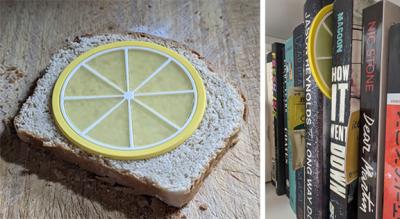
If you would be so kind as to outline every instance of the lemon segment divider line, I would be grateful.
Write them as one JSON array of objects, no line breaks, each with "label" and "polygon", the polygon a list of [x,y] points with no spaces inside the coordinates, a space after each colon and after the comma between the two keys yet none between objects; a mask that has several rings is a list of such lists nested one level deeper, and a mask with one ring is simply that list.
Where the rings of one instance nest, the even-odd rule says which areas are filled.
[{"label": "lemon segment divider line", "polygon": [[332,36],[333,36],[333,33],[332,32],[326,24],[325,22],[322,22],[322,24],[328,33]]},{"label": "lemon segment divider line", "polygon": [[331,56],[327,57],[326,57],[320,56],[322,57],[316,57],[318,61],[319,60],[328,60],[333,58]]},{"label": "lemon segment divider line", "polygon": [[[132,123],[133,121],[133,114],[131,110],[131,99],[129,99],[127,100],[128,104],[128,122],[129,140],[129,146],[130,148],[134,148],[134,144],[133,127]],[[127,91],[128,93],[130,89],[129,86],[130,82],[129,73],[129,65],[128,60],[129,62],[128,55],[128,48],[124,48],[124,60],[125,68],[126,86]]]},{"label": "lemon segment divider line", "polygon": [[180,90],[176,91],[167,91],[153,92],[137,93],[135,93],[135,96],[150,96],[167,95],[184,94],[194,93],[196,91],[192,90]]},{"label": "lemon segment divider line", "polygon": [[128,48],[124,48],[124,56],[125,70],[126,84],[126,88],[127,92],[130,90],[129,87],[130,82],[129,73],[128,52]]},{"label": "lemon segment divider line", "polygon": [[165,117],[149,106],[139,100],[135,99],[132,100],[137,103],[144,108],[155,115],[162,120],[179,131],[181,128],[177,125],[171,121],[169,120]]},{"label": "lemon segment divider line", "polygon": [[88,127],[83,131],[82,132],[83,135],[85,135],[91,130],[95,127],[102,121],[106,118],[120,106],[125,100],[124,98],[123,100],[122,100],[118,103],[115,105],[105,113],[101,116],[94,122]]},{"label": "lemon segment divider line", "polygon": [[100,95],[96,96],[66,96],[65,95],[64,100],[84,100],[101,99],[118,98],[122,98],[124,96],[122,95]]},{"label": "lemon segment divider line", "polygon": [[134,147],[134,143],[133,128],[132,124],[133,120],[133,114],[131,110],[131,100],[129,99],[127,100],[128,104],[128,118],[129,134],[129,141],[130,145],[128,145],[132,148]]},{"label": "lemon segment divider line", "polygon": [[98,77],[98,78],[102,80],[114,88],[122,93],[124,93],[124,91],[117,85],[104,76],[99,73],[94,69],[88,65],[84,63],[84,64],[81,65],[94,75]]},{"label": "lemon segment divider line", "polygon": [[133,92],[135,92],[145,85],[146,84],[159,73],[160,73],[162,69],[168,65],[171,61],[171,59],[169,58],[160,66],[149,76],[136,87]]}]

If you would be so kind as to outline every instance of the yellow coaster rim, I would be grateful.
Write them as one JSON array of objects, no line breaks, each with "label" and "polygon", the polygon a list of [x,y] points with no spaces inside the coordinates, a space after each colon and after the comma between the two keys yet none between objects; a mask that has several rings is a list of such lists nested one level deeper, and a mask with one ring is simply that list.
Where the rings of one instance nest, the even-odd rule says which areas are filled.
[{"label": "yellow coaster rim", "polygon": [[[52,110],[56,125],[67,138],[74,144],[84,150],[92,154],[102,155],[113,159],[124,160],[128,160],[145,159],[161,155],[174,149],[180,145],[191,136],[201,123],[206,107],[206,93],[202,78],[196,69],[185,57],[170,49],[160,45],[151,42],[139,41],[120,41],[98,46],[87,51],[77,57],[62,71],[57,80],[53,89],[52,96]],[[97,145],[84,138],[73,130],[64,117],[61,111],[61,94],[63,85],[69,74],[83,61],[100,52],[111,49],[119,48],[120,47],[138,47],[149,48],[165,54],[171,57],[181,64],[188,71],[192,78],[196,87],[197,97],[197,102],[194,113],[191,120],[182,131],[173,138],[159,145],[150,148],[131,150],[115,150]]]},{"label": "yellow coaster rim", "polygon": [[309,57],[309,62],[311,70],[311,73],[316,82],[317,85],[322,92],[327,98],[331,99],[331,88],[327,86],[322,78],[317,72],[318,71],[317,64],[315,60],[315,43],[318,27],[323,19],[330,13],[333,13],[333,3],[326,6],[319,11],[315,17],[311,25],[309,33],[307,52]]}]

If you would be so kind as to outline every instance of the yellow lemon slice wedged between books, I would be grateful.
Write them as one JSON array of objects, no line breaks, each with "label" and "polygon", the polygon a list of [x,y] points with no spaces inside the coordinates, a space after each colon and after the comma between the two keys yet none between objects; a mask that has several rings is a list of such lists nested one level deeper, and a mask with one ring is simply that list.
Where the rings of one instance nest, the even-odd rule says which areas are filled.
[{"label": "yellow lemon slice wedged between books", "polygon": [[331,97],[331,85],[332,57],[333,53],[332,44],[334,23],[333,8],[333,4],[330,4],[321,9],[314,19],[311,25],[309,34],[308,43],[308,57],[312,75],[317,85],[324,95],[330,99]]},{"label": "yellow lemon slice wedged between books", "polygon": [[54,87],[52,99],[52,108],[55,122],[64,135],[72,142],[86,151],[115,159],[144,159],[160,155],[174,149],[191,136],[201,122],[205,110],[206,102],[205,90],[201,77],[193,65],[184,57],[168,48],[150,42],[134,41],[122,41],[98,46],[84,53],[71,62],[60,75]]}]

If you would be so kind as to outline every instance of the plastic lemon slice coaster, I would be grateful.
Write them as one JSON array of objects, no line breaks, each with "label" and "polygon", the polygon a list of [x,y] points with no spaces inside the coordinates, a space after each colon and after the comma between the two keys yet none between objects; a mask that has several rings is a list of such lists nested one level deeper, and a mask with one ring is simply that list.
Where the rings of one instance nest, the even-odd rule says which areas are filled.
[{"label": "plastic lemon slice coaster", "polygon": [[84,53],[71,62],[60,75],[54,87],[52,101],[53,112],[56,123],[65,136],[75,144],[88,152],[102,155],[115,159],[142,159],[160,155],[173,149],[184,142],[196,130],[202,119],[205,109],[206,102],[205,89],[199,74],[190,62],[177,53],[167,48],[153,43],[137,41],[123,41],[99,46]]},{"label": "plastic lemon slice coaster", "polygon": [[308,51],[309,61],[311,69],[312,74],[315,80],[317,85],[326,97],[331,98],[331,79],[332,57],[333,52],[332,48],[333,30],[334,23],[333,8],[333,3],[324,7],[315,17],[310,29],[308,43]]}]

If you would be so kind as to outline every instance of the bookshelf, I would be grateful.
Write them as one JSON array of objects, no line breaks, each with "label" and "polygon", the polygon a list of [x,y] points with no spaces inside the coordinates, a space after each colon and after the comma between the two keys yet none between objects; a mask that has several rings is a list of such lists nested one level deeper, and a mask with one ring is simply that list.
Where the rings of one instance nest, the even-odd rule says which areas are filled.
[{"label": "bookshelf", "polygon": [[[303,7],[305,0],[266,0],[266,53],[271,52],[271,44],[275,42],[283,43],[291,34],[296,25],[302,22],[303,18],[302,11],[298,9],[304,8]],[[266,142],[266,182],[270,182],[271,178],[271,156],[270,152],[271,150],[269,142],[267,137]],[[272,85],[271,81],[266,81],[266,87],[271,87]],[[266,131],[274,127],[269,126]],[[284,14],[290,16],[281,16]],[[270,109],[267,105],[267,110]],[[266,103],[270,105],[271,107],[271,103]],[[281,25],[284,23],[286,25]],[[268,121],[267,124],[268,127]]]},{"label": "bookshelf", "polygon": [[[292,32],[295,27],[303,21],[303,6],[306,0],[267,0],[266,5],[266,20],[266,53],[270,53],[273,42],[285,43],[288,38],[292,36]],[[267,218],[276,218],[279,216],[283,218],[296,218],[296,216],[293,212],[290,207],[288,198],[285,196],[277,196],[275,193],[275,188],[270,184],[271,176],[271,168],[272,164],[271,153],[272,149],[269,145],[268,130],[274,128],[267,120],[267,125],[266,160],[266,165],[267,205],[266,211]],[[266,80],[267,96],[273,82]],[[384,16],[391,17],[391,10],[384,10]],[[387,0],[399,6],[400,6],[400,0]],[[329,189],[322,191],[320,194],[334,195],[330,194]],[[267,114],[268,112],[268,108],[271,103],[268,97],[266,102],[267,106]],[[344,65],[344,63],[335,63],[338,65]],[[354,41],[354,37],[352,43],[354,49]],[[361,60],[361,54],[356,56],[360,56],[360,60]],[[376,187],[380,189],[379,184]],[[380,200],[377,194],[377,200]],[[354,65],[354,61],[350,64]],[[360,49],[362,45],[360,42]],[[359,60],[357,63],[361,63]],[[349,214],[347,211],[345,214]],[[345,145],[347,146],[347,141]]]},{"label": "bookshelf", "polygon": [[[286,39],[290,37],[294,28],[303,20],[302,10],[305,0],[266,0],[266,53],[270,52],[272,43],[277,42],[284,43]],[[281,218],[294,219],[297,217],[290,207],[287,196],[276,196],[275,189],[271,183],[271,168],[272,164],[271,160],[271,148],[267,136],[266,141],[266,200],[266,218]],[[266,80],[266,88],[272,86],[272,82]],[[267,103],[267,112],[271,107],[271,102]],[[274,127],[268,126],[268,120],[267,122],[266,131]]]}]

